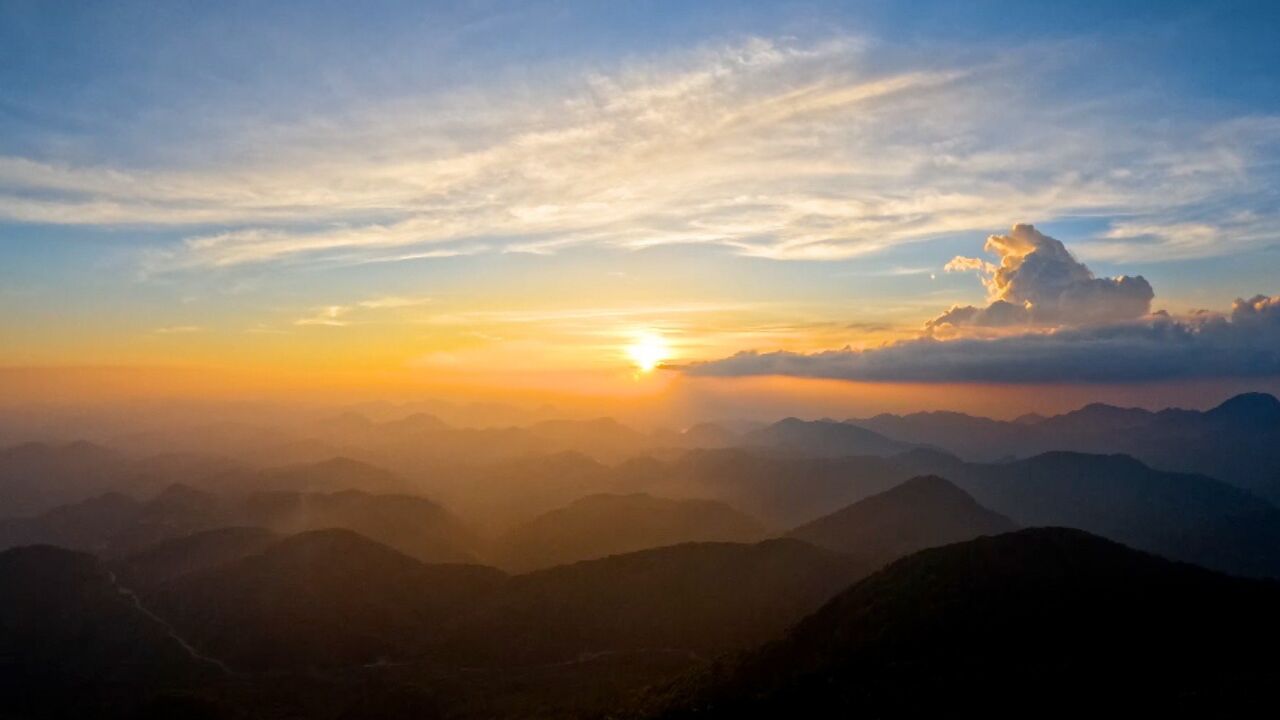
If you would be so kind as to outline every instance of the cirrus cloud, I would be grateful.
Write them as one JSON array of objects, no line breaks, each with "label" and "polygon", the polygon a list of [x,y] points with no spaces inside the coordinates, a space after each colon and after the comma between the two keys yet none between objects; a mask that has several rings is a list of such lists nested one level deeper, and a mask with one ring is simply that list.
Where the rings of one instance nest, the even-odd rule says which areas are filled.
[{"label": "cirrus cloud", "polygon": [[[1280,124],[1272,118],[1148,121],[1127,111],[1130,98],[1091,97],[1087,109],[1038,89],[1045,51],[1030,43],[987,56],[942,51],[924,61],[888,61],[872,55],[883,44],[841,36],[812,42],[755,38],[596,67],[550,69],[538,83],[455,88],[353,108],[293,125],[242,127],[228,118],[220,136],[193,138],[201,147],[240,149],[173,167],[0,155],[0,220],[57,225],[173,229],[179,237],[144,252],[148,270],[227,268],[319,257],[353,263],[461,255],[475,250],[550,253],[584,245],[631,249],[677,244],[717,245],[740,255],[781,260],[837,260],[992,226],[1011,216],[1126,218],[1090,249],[1117,258],[1155,241],[1183,255],[1204,256],[1269,241],[1273,201],[1257,194],[1270,188]],[[1219,211],[1259,208],[1256,221]],[[1195,231],[1181,215],[1199,208]]]}]

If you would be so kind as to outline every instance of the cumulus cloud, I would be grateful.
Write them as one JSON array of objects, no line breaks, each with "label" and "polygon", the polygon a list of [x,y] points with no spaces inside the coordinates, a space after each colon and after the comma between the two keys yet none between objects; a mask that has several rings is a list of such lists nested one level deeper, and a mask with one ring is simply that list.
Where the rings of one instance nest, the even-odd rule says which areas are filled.
[{"label": "cumulus cloud", "polygon": [[997,256],[1000,263],[994,264],[979,258],[956,257],[945,266],[948,272],[976,271],[980,274],[991,301],[987,307],[956,306],[925,324],[929,331],[969,326],[1004,327],[1020,325],[1075,326],[1132,320],[1149,314],[1154,293],[1146,279],[1140,276],[1099,278],[1069,252],[1063,243],[1038,231],[1032,224],[1018,224],[1006,235],[990,235],[984,249]]},{"label": "cumulus cloud", "polygon": [[[948,270],[980,272],[992,298],[986,307],[956,306],[928,323],[921,337],[863,350],[849,348],[809,354],[790,352],[741,352],[728,358],[683,366],[684,373],[699,376],[777,375],[867,381],[1045,383],[1052,382],[1128,382],[1196,378],[1280,376],[1280,296],[1259,295],[1236,301],[1229,313],[1201,311],[1180,319],[1150,309],[1154,293],[1143,277],[1097,278],[1058,241],[1027,225],[1016,225],[1008,235],[991,235],[985,247],[999,258],[998,265],[978,258],[957,258],[948,263]],[[993,335],[940,332],[975,327],[1006,329]]]}]

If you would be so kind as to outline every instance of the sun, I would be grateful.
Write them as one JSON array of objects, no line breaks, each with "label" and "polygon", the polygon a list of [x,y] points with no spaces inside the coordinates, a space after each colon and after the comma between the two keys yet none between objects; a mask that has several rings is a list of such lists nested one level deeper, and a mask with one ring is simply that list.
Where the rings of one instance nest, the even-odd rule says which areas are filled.
[{"label": "sun", "polygon": [[640,373],[649,373],[659,366],[662,362],[670,357],[670,349],[666,341],[657,333],[647,331],[636,334],[633,343],[625,348],[627,355]]}]

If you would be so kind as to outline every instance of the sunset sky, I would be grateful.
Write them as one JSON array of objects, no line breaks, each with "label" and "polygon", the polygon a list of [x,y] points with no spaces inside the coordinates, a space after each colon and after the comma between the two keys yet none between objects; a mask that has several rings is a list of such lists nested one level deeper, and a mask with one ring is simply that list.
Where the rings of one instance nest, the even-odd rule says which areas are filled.
[{"label": "sunset sky", "polygon": [[573,398],[717,397],[722,412],[740,392],[825,412],[955,406],[1000,414],[1097,398],[1143,403],[1150,397],[1205,404],[1232,388],[1276,386],[1280,353],[1280,8],[1271,3],[1082,2],[1024,9],[1024,3],[409,2],[30,3],[0,1],[0,390],[23,401],[79,394],[436,393],[573,402]]}]

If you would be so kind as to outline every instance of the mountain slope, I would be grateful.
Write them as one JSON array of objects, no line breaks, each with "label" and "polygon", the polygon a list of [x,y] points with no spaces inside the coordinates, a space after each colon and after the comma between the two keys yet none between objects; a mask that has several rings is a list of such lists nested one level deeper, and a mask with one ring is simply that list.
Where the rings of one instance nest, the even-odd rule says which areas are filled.
[{"label": "mountain slope", "polygon": [[193,645],[237,668],[254,670],[339,667],[364,664],[421,651],[446,620],[494,590],[505,576],[489,567],[462,565],[427,565],[346,529],[306,532],[277,542],[261,553],[176,578],[145,597],[148,605],[182,631]]},{"label": "mountain slope", "polygon": [[515,573],[588,559],[687,542],[704,541],[746,542],[761,540],[766,533],[760,523],[721,502],[705,500],[672,500],[638,493],[626,495],[593,495],[578,500],[563,508],[549,512],[521,525],[501,539],[495,557],[499,565]]},{"label": "mountain slope", "polygon": [[262,528],[244,527],[228,527],[210,530],[158,543],[117,563],[124,582],[132,588],[153,588],[180,576],[205,570],[260,553],[280,539],[278,535]]},{"label": "mountain slope", "polygon": [[979,505],[972,497],[948,481],[935,476],[921,476],[874,496],[862,500],[834,513],[794,529],[788,535],[820,546],[854,555],[876,565],[884,564],[923,549],[1011,531],[1018,527],[1012,521]]},{"label": "mountain slope", "polygon": [[1237,579],[1150,556],[1078,531],[1042,527],[925,551],[899,561],[850,588],[800,623],[783,639],[746,656],[742,661],[683,679],[655,697],[652,716],[665,718],[820,717],[833,716],[916,717],[940,714],[1016,717],[1039,716],[1072,717],[1099,709],[1182,716],[1230,716],[1256,702],[1270,702],[1280,668],[1274,649],[1280,638],[1280,620],[1275,613],[1280,587],[1273,583]]},{"label": "mountain slope", "polygon": [[192,656],[164,625],[144,611],[95,558],[84,554],[47,546],[32,546],[0,552],[0,698],[4,699],[1,713],[8,717],[107,717],[131,713],[153,695],[168,689],[183,687],[220,674],[221,668]]},{"label": "mountain slope", "polygon": [[512,578],[500,592],[451,624],[448,650],[469,662],[497,664],[533,664],[569,661],[587,654],[661,650],[709,654],[748,647],[771,638],[866,571],[853,559],[790,538],[751,545],[730,543],[692,543],[637,552],[557,567]]}]

